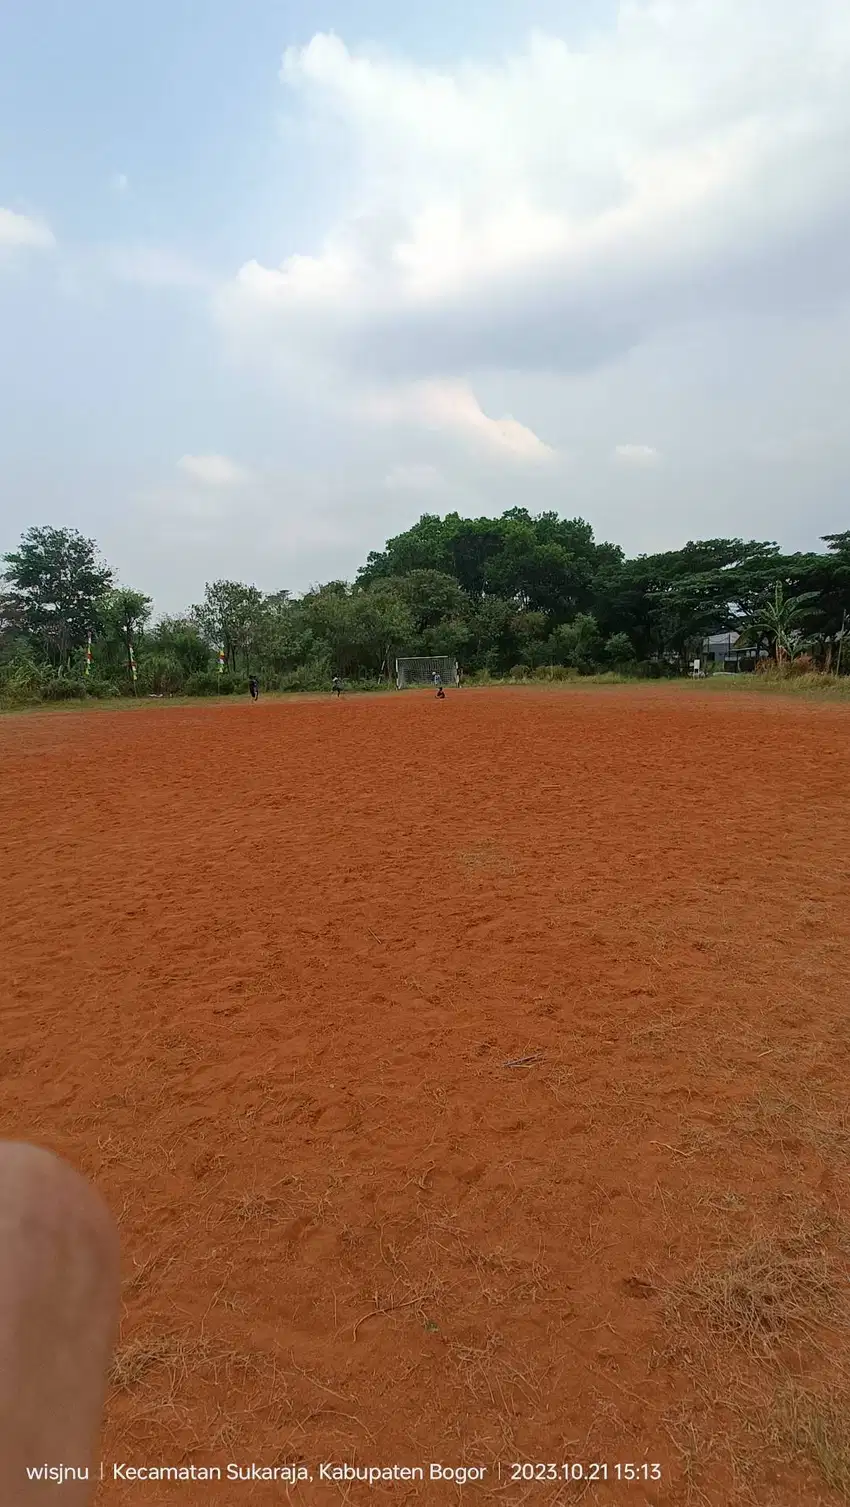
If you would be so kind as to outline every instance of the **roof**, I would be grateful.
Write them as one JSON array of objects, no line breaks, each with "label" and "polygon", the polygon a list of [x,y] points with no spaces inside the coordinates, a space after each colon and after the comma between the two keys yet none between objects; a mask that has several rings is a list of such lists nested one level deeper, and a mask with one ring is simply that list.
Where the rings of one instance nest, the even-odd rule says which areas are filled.
[{"label": "roof", "polygon": [[704,640],[704,644],[710,649],[719,648],[732,648],[737,646],[741,635],[736,631],[731,630],[724,632],[710,635]]}]

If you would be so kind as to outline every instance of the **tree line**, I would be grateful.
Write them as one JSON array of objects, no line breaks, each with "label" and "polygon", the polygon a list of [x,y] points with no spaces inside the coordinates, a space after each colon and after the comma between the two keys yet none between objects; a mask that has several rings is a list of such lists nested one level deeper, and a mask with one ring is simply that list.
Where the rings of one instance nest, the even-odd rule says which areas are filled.
[{"label": "tree line", "polygon": [[71,528],[35,527],[24,533],[17,548],[0,557],[0,693],[7,701],[84,695],[210,693],[240,689],[253,673],[267,689],[291,690],[324,688],[334,673],[365,686],[390,680],[397,655],[452,655],[469,675],[590,674],[608,671],[644,675],[685,674],[707,636],[729,630],[778,665],[803,664],[823,673],[850,673],[850,530],[822,537],[823,551],[783,554],[776,543],[728,538],[689,542],[680,549],[630,558],[615,543],[597,542],[587,521],[513,507],[497,519],[428,515],[369,555],[352,582],[334,580],[297,595],[224,579],[206,584],[203,601],[153,622],[153,601],[143,590],[119,584],[95,543]]}]

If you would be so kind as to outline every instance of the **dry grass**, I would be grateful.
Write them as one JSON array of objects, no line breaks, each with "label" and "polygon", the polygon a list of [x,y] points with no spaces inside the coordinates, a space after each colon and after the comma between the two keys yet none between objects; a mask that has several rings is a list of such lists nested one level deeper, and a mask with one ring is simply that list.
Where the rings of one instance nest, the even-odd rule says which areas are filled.
[{"label": "dry grass", "polygon": [[827,1486],[840,1495],[843,1500],[850,1502],[850,1394],[834,1389],[815,1393],[797,1385],[789,1384],[777,1395],[769,1422],[769,1434],[773,1445],[797,1458],[803,1457],[816,1467]]},{"label": "dry grass", "polygon": [[755,1095],[741,1106],[740,1130],[754,1137],[768,1138],[773,1142],[796,1141],[807,1146],[826,1159],[839,1154],[844,1156],[850,1148],[850,1116],[845,1105],[834,1099],[827,1102],[810,1094],[805,1102],[786,1093],[768,1089]]},{"label": "dry grass", "polygon": [[777,693],[815,697],[821,696],[839,700],[850,698],[850,677],[818,672],[796,675],[769,672],[756,674],[717,674],[695,684],[702,688],[708,688],[714,691],[732,690],[753,693]]},{"label": "dry grass", "polygon": [[202,1334],[172,1331],[158,1334],[143,1334],[119,1345],[114,1354],[109,1375],[110,1384],[118,1391],[127,1392],[152,1379],[152,1373],[161,1372],[156,1388],[171,1397],[180,1386],[194,1377],[217,1384],[221,1382],[242,1387],[249,1378],[272,1380],[276,1374],[275,1357],[264,1352],[240,1350]]},{"label": "dry grass", "polygon": [[701,1258],[688,1278],[669,1291],[666,1306],[667,1318],[682,1333],[690,1331],[704,1343],[742,1348],[753,1355],[765,1356],[793,1330],[813,1338],[818,1324],[836,1315],[841,1306],[838,1277],[817,1229],[780,1236],[759,1236],[720,1265],[712,1265]]}]

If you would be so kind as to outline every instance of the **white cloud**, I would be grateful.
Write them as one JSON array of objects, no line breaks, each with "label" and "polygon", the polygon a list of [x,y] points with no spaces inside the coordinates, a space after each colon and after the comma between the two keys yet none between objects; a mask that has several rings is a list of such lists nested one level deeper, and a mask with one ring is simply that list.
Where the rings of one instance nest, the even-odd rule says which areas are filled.
[{"label": "white cloud", "polygon": [[730,279],[764,280],[764,257],[775,267],[793,252],[794,238],[850,204],[850,14],[842,0],[678,0],[623,0],[615,28],[576,51],[557,37],[534,32],[522,52],[497,64],[417,65],[368,50],[353,52],[335,35],[322,34],[284,56],[281,79],[310,113],[341,133],[356,157],[351,210],[340,214],[313,255],[294,247],[277,268],[249,261],[221,296],[219,310],[232,326],[257,328],[282,347],[349,369],[365,361],[387,379],[460,377],[475,369],[577,370],[611,357],[705,298],[735,299]]},{"label": "white cloud", "polygon": [[167,248],[139,246],[130,247],[112,246],[101,252],[105,269],[116,281],[157,289],[203,287],[211,285],[209,276],[190,259]]},{"label": "white cloud", "polygon": [[390,490],[428,491],[441,486],[444,479],[442,473],[436,466],[426,463],[402,463],[392,467],[384,478],[384,486]]},{"label": "white cloud", "polygon": [[524,462],[541,462],[553,459],[555,452],[530,429],[509,416],[495,419],[485,414],[469,385],[462,381],[430,381],[389,389],[377,389],[359,399],[359,410],[373,419],[387,423],[409,423],[435,431],[453,432],[485,453]]},{"label": "white cloud", "polygon": [[628,465],[645,466],[656,464],[660,458],[659,453],[654,447],[644,444],[625,443],[616,446],[614,452],[615,459]]},{"label": "white cloud", "polygon": [[43,220],[30,217],[5,208],[0,207],[0,250],[9,248],[48,249],[55,245],[55,238],[49,226]]},{"label": "white cloud", "polygon": [[252,473],[223,455],[215,454],[185,455],[178,461],[178,468],[185,474],[207,487],[219,488],[243,485],[252,480]]}]

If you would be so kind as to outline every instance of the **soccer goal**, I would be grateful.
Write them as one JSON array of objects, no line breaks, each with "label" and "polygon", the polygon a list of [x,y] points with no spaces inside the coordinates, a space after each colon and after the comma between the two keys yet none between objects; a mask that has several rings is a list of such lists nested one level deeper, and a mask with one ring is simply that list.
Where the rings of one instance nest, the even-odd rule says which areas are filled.
[{"label": "soccer goal", "polygon": [[435,674],[440,674],[443,684],[458,684],[458,665],[456,659],[446,656],[434,657],[409,657],[397,659],[395,663],[397,688],[401,689],[413,685],[431,684]]}]

